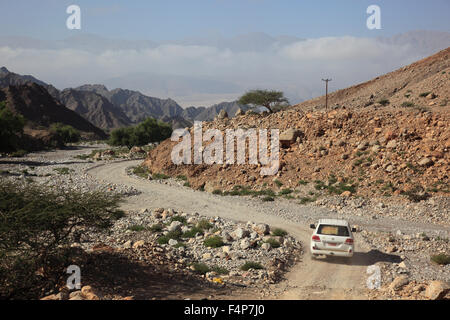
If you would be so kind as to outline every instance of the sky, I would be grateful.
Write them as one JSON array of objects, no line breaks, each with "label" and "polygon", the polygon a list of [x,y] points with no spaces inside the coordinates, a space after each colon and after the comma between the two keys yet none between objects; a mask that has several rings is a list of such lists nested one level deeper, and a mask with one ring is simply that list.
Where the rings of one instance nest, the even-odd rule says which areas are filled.
[{"label": "sky", "polygon": [[[245,90],[257,88],[270,88],[284,91],[292,103],[320,95],[323,91],[321,77],[334,78],[329,87],[331,91],[363,81],[405,65],[450,45],[450,0],[415,1],[397,0],[372,1],[360,0],[189,0],[146,0],[121,1],[107,0],[42,0],[38,1],[0,0],[0,65],[20,74],[31,74],[59,88],[74,87],[87,83],[104,83],[111,89],[118,87],[139,90],[146,94],[163,98],[171,97],[183,106],[205,105],[237,99]],[[66,28],[67,6],[77,4],[81,10],[81,30],[70,30]],[[381,29],[369,30],[366,25],[368,7],[375,4],[381,8]],[[435,33],[418,33],[401,39],[394,36],[416,30],[427,30]]]},{"label": "sky", "polygon": [[[65,28],[66,8],[72,4],[77,4],[82,10],[82,31],[108,37],[134,39],[171,40],[202,35],[219,33],[225,36],[232,36],[244,33],[263,32],[274,35],[290,35],[306,38],[314,38],[328,36],[342,36],[346,35],[371,37],[392,35],[410,30],[433,30],[450,31],[450,21],[448,17],[450,10],[450,1],[446,0],[383,0],[323,0],[319,1],[305,0],[143,0],[124,1],[104,0],[43,0],[37,1],[11,0],[0,0],[0,12],[9,12],[0,19],[0,35],[25,35],[43,39],[61,39],[74,33]],[[365,22],[367,18],[366,9],[371,4],[377,4],[382,10],[382,30],[367,30]]]}]

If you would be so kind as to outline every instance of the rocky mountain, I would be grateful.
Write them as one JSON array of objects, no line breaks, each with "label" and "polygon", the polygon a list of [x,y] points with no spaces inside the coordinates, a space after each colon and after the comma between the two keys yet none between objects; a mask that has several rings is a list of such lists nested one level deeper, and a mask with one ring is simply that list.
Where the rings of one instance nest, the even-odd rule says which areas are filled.
[{"label": "rocky mountain", "polygon": [[21,115],[27,120],[26,127],[31,130],[36,129],[44,129],[48,128],[54,123],[60,123],[72,126],[85,134],[98,139],[102,139],[106,138],[106,134],[100,129],[92,124],[77,113],[67,108],[49,94],[46,88],[34,82],[30,82],[22,85],[9,86],[0,90],[0,101],[6,101],[6,106],[15,113]]},{"label": "rocky mountain", "polygon": [[93,85],[83,85],[74,89],[78,91],[85,91],[94,92],[101,95],[107,99],[113,104],[121,108],[133,123],[137,123],[148,117],[152,117],[161,120],[165,119],[168,120],[173,118],[174,120],[184,118],[184,123],[196,121],[212,121],[223,109],[232,117],[240,107],[245,112],[251,107],[247,106],[242,106],[235,102],[225,102],[208,107],[189,107],[184,109],[171,99],[161,99],[147,96],[137,91],[121,89],[120,88],[109,91],[104,85],[95,84]]},{"label": "rocky mountain", "polygon": [[194,121],[212,121],[224,109],[231,118],[240,107],[244,112],[250,108],[246,106],[241,106],[235,102],[226,102],[207,107],[191,107],[184,109],[175,101],[171,99],[163,99],[147,96],[137,91],[118,88],[110,91],[106,86],[99,84],[88,84],[74,88],[70,88],[60,91],[54,87],[32,76],[15,74],[2,67],[0,71],[0,88],[12,85],[21,85],[29,83],[36,83],[43,87],[56,99],[70,109],[75,111],[96,126],[105,130],[136,124],[150,117],[172,124],[174,128],[187,127],[191,126]]},{"label": "rocky mountain", "polygon": [[75,89],[65,89],[59,93],[59,99],[65,106],[81,115],[92,123],[101,128],[107,130],[115,128],[123,127],[132,125],[133,123],[127,116],[121,108],[114,105],[107,99],[101,95],[94,92],[74,90]]}]

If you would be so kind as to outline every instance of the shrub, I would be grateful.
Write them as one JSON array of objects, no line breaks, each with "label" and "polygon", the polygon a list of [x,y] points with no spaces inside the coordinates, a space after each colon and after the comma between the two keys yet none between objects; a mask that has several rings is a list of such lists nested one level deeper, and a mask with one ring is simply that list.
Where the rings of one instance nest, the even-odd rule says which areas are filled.
[{"label": "shrub", "polygon": [[242,265],[240,270],[247,271],[250,269],[258,270],[260,269],[264,269],[264,268],[260,263],[256,262],[249,261]]},{"label": "shrub", "polygon": [[70,172],[74,172],[75,171],[71,169],[66,167],[61,167],[63,168],[54,168],[53,170],[57,172],[58,174],[62,175],[66,175],[72,173]]},{"label": "shrub", "polygon": [[109,228],[116,219],[120,218],[125,214],[119,209],[120,196],[99,192],[80,192],[72,190],[68,192],[60,189],[52,189],[32,184],[21,185],[1,180],[0,187],[0,252],[0,296],[9,299],[35,299],[44,292],[54,289],[61,276],[61,270],[66,267],[70,257],[69,253],[73,251],[70,246],[81,233],[93,232]]},{"label": "shrub", "polygon": [[210,237],[206,239],[205,238],[204,245],[207,247],[216,248],[220,247],[224,245],[224,243],[221,237],[219,236],[212,236],[214,237]]},{"label": "shrub", "polygon": [[227,275],[229,274],[229,270],[226,269],[226,268],[218,266],[212,266],[210,269],[210,271],[213,271],[220,275]]},{"label": "shrub", "polygon": [[273,202],[275,199],[273,197],[269,196],[264,196],[266,197],[262,198],[262,201],[267,202]]},{"label": "shrub", "polygon": [[152,176],[153,179],[156,180],[162,180],[170,178],[171,177],[162,173],[154,173]]},{"label": "shrub", "polygon": [[176,178],[180,180],[187,181],[187,177],[183,175],[178,175]]},{"label": "shrub", "polygon": [[80,141],[81,137],[81,136],[80,132],[71,126],[69,125],[65,125],[61,123],[55,123],[50,126],[50,131],[58,137],[60,141],[61,141],[66,144],[67,143],[75,143]]},{"label": "shrub", "polygon": [[283,189],[278,193],[281,195],[287,195],[292,193],[294,191],[291,189]]},{"label": "shrub", "polygon": [[270,238],[265,241],[265,242],[270,244],[272,248],[279,248],[281,246],[280,242],[273,238]]},{"label": "shrub", "polygon": [[446,265],[450,264],[450,255],[442,254],[437,254],[439,255],[435,255],[431,256],[431,260],[436,263],[440,265]]},{"label": "shrub", "polygon": [[133,225],[129,227],[128,226],[128,230],[130,230],[136,232],[140,232],[146,230],[146,227],[141,225]]},{"label": "shrub", "polygon": [[288,234],[287,231],[284,230],[280,228],[276,228],[272,231],[272,235],[274,236],[278,236],[283,237],[287,235]]},{"label": "shrub", "polygon": [[150,231],[155,232],[161,232],[163,230],[163,226],[160,224],[155,224],[150,227]]},{"label": "shrub", "polygon": [[300,185],[307,185],[308,183],[309,182],[305,180],[301,180],[297,183]]},{"label": "shrub", "polygon": [[212,228],[212,224],[207,220],[205,219],[203,219],[198,222],[197,227],[202,230],[208,230]]},{"label": "shrub", "polygon": [[391,104],[389,103],[391,102],[387,99],[382,99],[378,101],[378,103],[384,106]]},{"label": "shrub", "polygon": [[192,238],[196,236],[199,232],[199,234],[203,234],[203,229],[196,227],[194,227],[192,228],[184,233],[183,232],[182,238]]},{"label": "shrub", "polygon": [[427,200],[431,195],[425,191],[422,187],[418,186],[416,186],[412,189],[407,191],[403,191],[402,194],[406,196],[410,201],[415,202],[419,202],[423,200]]},{"label": "shrub", "polygon": [[419,96],[420,97],[425,97],[429,95],[431,93],[429,92],[422,92],[424,93],[420,93]]},{"label": "shrub", "polygon": [[6,102],[0,102],[0,151],[15,151],[18,147],[20,139],[23,133],[23,128],[25,124],[25,120],[22,116],[13,114],[6,106]]},{"label": "shrub", "polygon": [[185,224],[187,223],[187,219],[186,218],[182,216],[176,215],[177,216],[173,216],[170,220],[170,222],[172,222],[177,221],[183,223],[181,224]]},{"label": "shrub", "polygon": [[194,272],[198,273],[199,274],[203,274],[203,275],[210,271],[210,269],[206,264],[202,263],[195,263],[191,266],[193,266]]},{"label": "shrub", "polygon": [[404,102],[400,105],[403,107],[413,107],[414,105],[414,103],[412,102]]},{"label": "shrub", "polygon": [[218,189],[215,190],[211,193],[217,195],[222,195],[222,191]]},{"label": "shrub", "polygon": [[274,182],[278,187],[280,187],[284,184],[282,182],[277,179],[275,179]]},{"label": "shrub", "polygon": [[133,173],[134,174],[142,178],[147,178],[150,172],[149,172],[148,168],[141,165],[139,166],[134,167],[132,171]]},{"label": "shrub", "polygon": [[152,118],[148,118],[136,126],[116,129],[112,131],[108,144],[115,146],[126,146],[130,148],[134,146],[142,146],[154,142],[159,142],[168,138],[171,136],[172,132],[170,125]]}]

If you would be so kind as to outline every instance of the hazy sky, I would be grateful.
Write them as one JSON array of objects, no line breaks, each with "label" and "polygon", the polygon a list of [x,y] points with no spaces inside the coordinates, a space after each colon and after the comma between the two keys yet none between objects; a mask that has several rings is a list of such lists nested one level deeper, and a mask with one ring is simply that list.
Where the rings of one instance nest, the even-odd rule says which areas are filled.
[{"label": "hazy sky", "polygon": [[[322,94],[324,77],[334,78],[329,87],[332,91],[366,80],[395,69],[450,46],[450,0],[387,0],[383,1],[349,0],[180,0],[141,0],[125,1],[103,0],[27,0],[0,0],[0,65],[20,74],[30,74],[61,89],[89,83],[104,83],[111,89],[118,87],[139,90],[147,94],[162,98],[171,97],[184,106],[204,105],[233,100],[248,89],[263,88],[282,90],[293,103]],[[381,9],[381,30],[369,30],[366,26],[367,6],[377,4]],[[67,7],[76,3],[81,9],[81,30],[66,29]],[[403,38],[388,38],[412,30],[440,31],[433,33],[416,33]]]},{"label": "hazy sky", "polygon": [[[253,32],[263,32],[274,35],[286,34],[306,38],[347,35],[372,37],[381,35],[385,36],[417,29],[450,31],[450,1],[446,0],[368,0],[242,0],[134,0],[130,1],[98,0],[42,0],[36,1],[12,0],[0,0],[0,9],[2,16],[0,23],[0,35],[25,35],[45,39],[58,39],[71,35],[75,32],[65,29],[66,9],[69,4],[78,4],[82,10],[82,32],[94,33],[104,36],[134,39],[171,40],[214,33],[220,33],[225,36],[233,36],[239,34]],[[382,10],[382,30],[372,31],[368,30],[365,23],[367,18],[366,9],[371,4],[379,5]]]}]

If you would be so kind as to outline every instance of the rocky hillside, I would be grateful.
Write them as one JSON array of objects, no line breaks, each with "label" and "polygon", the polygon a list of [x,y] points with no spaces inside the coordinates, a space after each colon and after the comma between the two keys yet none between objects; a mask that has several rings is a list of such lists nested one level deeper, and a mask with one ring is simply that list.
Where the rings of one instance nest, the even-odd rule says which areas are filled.
[{"label": "rocky hillside", "polygon": [[83,91],[79,91],[71,89],[66,89],[59,93],[59,100],[68,108],[76,112],[92,123],[101,128],[107,130],[122,127],[129,126],[133,123],[127,116],[122,109],[114,105],[104,97],[93,92]]},{"label": "rocky hillside", "polygon": [[227,129],[250,128],[280,129],[281,133],[291,128],[298,137],[280,151],[280,167],[276,176],[261,177],[258,165],[174,165],[171,160],[171,152],[175,143],[167,140],[150,153],[144,164],[154,173],[163,173],[169,175],[185,175],[193,188],[204,188],[208,191],[233,189],[237,185],[253,190],[271,189],[277,192],[282,191],[295,198],[314,200],[322,194],[360,195],[365,196],[380,195],[389,196],[402,195],[416,201],[438,194],[449,195],[449,152],[450,145],[449,114],[450,63],[449,48],[431,57],[365,83],[332,93],[331,100],[335,107],[331,111],[322,110],[323,97],[315,99],[274,114],[248,115],[206,123],[202,129],[216,128],[223,132]]},{"label": "rocky hillside", "polygon": [[77,113],[67,108],[51,96],[45,88],[38,84],[34,83],[28,83],[24,85],[10,86],[0,90],[0,101],[6,101],[6,106],[15,113],[20,114],[27,120],[26,129],[31,130],[47,129],[52,123],[62,123],[71,126],[85,134],[93,138],[102,139],[106,138],[106,134],[101,130],[87,121]]}]

